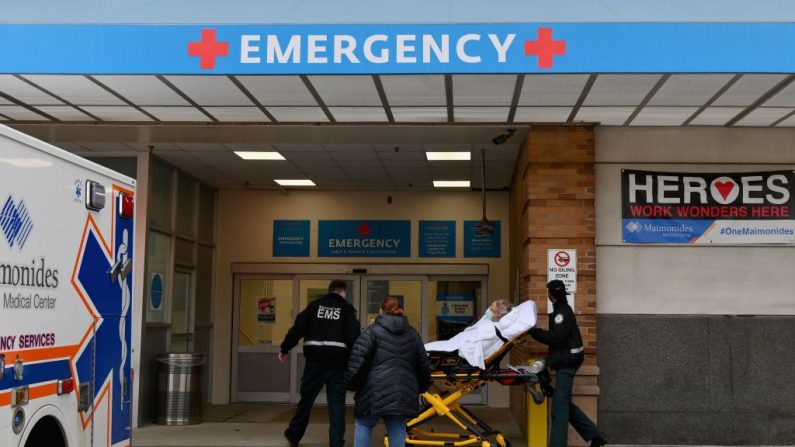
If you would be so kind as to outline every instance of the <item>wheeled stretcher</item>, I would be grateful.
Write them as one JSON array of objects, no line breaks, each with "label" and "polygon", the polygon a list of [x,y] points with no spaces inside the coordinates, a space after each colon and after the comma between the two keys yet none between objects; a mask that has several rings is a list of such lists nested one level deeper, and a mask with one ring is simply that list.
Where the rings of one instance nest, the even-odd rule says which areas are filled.
[{"label": "wheeled stretcher", "polygon": [[[499,432],[465,408],[460,401],[464,397],[492,381],[505,385],[529,384],[530,393],[537,404],[542,403],[545,397],[539,385],[545,381],[543,362],[525,367],[500,368],[500,363],[513,347],[524,341],[527,335],[523,334],[504,343],[498,350],[485,360],[485,370],[472,366],[455,352],[429,352],[432,374],[430,387],[422,396],[425,406],[418,416],[407,423],[407,445],[434,446],[448,447],[469,446],[489,447],[496,444],[501,447],[509,447],[509,441]],[[421,427],[438,417],[446,417],[459,431],[455,433],[441,432]]]}]

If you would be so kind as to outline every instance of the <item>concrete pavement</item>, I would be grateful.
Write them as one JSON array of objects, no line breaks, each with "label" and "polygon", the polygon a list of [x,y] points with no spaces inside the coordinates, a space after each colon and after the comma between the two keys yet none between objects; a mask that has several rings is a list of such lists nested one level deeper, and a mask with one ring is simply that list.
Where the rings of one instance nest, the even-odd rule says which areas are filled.
[{"label": "concrete pavement", "polygon": [[[261,404],[232,404],[221,406],[210,406],[205,408],[203,418],[205,422],[199,425],[176,427],[169,427],[150,424],[133,431],[133,446],[139,447],[283,447],[287,445],[282,434],[293,414],[294,405]],[[502,431],[513,447],[527,447],[519,428],[506,408],[468,407],[476,414],[496,429]],[[316,406],[313,410],[308,431],[301,443],[301,447],[328,447],[328,422],[325,406]],[[353,445],[353,407],[347,407],[347,420],[346,440],[348,445]],[[441,421],[424,427],[439,430],[452,431],[452,424]],[[373,440],[381,445],[385,431],[382,423],[374,429]]]}]

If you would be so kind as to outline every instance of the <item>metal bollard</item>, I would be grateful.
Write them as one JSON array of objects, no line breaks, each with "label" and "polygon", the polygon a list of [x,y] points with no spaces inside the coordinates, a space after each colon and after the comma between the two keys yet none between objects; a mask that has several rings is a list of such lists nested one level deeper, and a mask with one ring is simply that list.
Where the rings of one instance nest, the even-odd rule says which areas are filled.
[{"label": "metal bollard", "polygon": [[[545,398],[540,404],[535,403],[528,393],[527,406],[527,447],[546,447],[548,444],[549,421],[548,416],[548,404],[549,400]],[[532,383],[527,385],[537,387],[537,389],[543,396],[543,392],[538,384]],[[536,361],[530,360],[528,364],[532,365]]]}]

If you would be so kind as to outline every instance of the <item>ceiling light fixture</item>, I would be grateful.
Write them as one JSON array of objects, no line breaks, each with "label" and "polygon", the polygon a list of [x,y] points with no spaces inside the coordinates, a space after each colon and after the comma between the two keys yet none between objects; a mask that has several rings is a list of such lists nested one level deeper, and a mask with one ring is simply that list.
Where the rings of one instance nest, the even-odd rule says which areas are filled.
[{"label": "ceiling light fixture", "polygon": [[238,156],[246,160],[286,160],[279,152],[271,151],[234,151]]},{"label": "ceiling light fixture", "polygon": [[426,152],[426,156],[428,161],[467,161],[471,160],[471,153],[467,151],[468,152]]},{"label": "ceiling light fixture", "polygon": [[441,188],[470,188],[470,181],[468,180],[445,181],[441,180],[434,180],[433,183],[434,187]]},{"label": "ceiling light fixture", "polygon": [[317,186],[312,180],[308,179],[274,179],[275,182],[281,186]]}]

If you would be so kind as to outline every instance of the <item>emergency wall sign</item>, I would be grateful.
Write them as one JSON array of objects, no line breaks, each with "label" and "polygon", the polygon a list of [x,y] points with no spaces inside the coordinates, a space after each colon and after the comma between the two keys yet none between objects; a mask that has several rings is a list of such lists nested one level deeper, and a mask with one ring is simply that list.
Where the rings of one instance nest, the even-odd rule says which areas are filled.
[{"label": "emergency wall sign", "polygon": [[622,170],[622,240],[626,243],[709,244],[784,244],[795,243],[795,171],[789,170],[759,172],[715,173],[652,172],[646,171]]},{"label": "emergency wall sign", "polygon": [[272,249],[273,257],[308,257],[310,253],[310,220],[273,220],[273,247]]},{"label": "emergency wall sign", "polygon": [[321,220],[318,224],[318,257],[411,257],[411,222],[407,220]]},{"label": "emergency wall sign", "polygon": [[573,293],[577,292],[577,278],[576,249],[548,249],[548,281],[555,280],[562,280],[568,292]]}]

